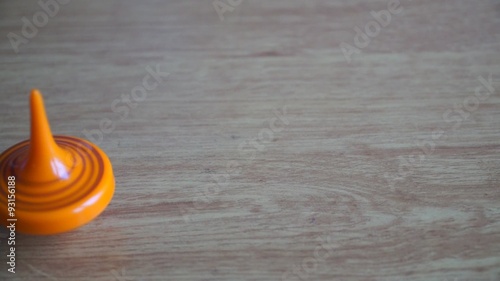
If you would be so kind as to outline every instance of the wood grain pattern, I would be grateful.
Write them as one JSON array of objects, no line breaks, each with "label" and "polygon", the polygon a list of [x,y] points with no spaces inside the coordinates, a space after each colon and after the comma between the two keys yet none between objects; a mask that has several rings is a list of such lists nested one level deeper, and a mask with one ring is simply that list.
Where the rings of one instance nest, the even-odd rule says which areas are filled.
[{"label": "wood grain pattern", "polygon": [[[15,53],[7,36],[10,31],[22,36],[22,16],[31,19],[41,8],[33,1],[0,1],[0,109],[0,150],[28,137],[29,127],[27,92],[34,87],[42,89],[53,133],[86,137],[83,130],[96,130],[105,117],[113,122],[114,130],[93,137],[112,159],[117,183],[116,193],[110,206],[99,218],[75,232],[47,237],[17,236],[17,274],[6,272],[6,241],[2,238],[0,280],[322,280],[383,281],[387,280],[486,281],[500,280],[500,130],[500,4],[497,0],[471,1],[400,1],[400,10],[377,34],[347,61],[340,46],[342,42],[355,46],[356,26],[363,29],[374,19],[370,12],[388,9],[388,1],[264,0],[244,1],[225,14],[222,22],[211,1],[72,1],[66,4]],[[131,93],[149,75],[148,67],[169,73],[141,100],[130,99]],[[478,77],[488,80],[491,74],[491,92]]]}]

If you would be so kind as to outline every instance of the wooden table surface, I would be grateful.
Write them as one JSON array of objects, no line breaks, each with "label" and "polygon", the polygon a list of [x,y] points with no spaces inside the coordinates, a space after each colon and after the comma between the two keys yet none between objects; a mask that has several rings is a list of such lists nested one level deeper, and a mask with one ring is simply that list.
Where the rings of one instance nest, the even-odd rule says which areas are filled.
[{"label": "wooden table surface", "polygon": [[[29,136],[28,92],[35,87],[42,91],[54,134],[81,136],[95,142],[112,158],[117,188],[110,206],[95,220],[76,231],[45,238],[16,234],[16,274],[8,272],[6,239],[0,241],[1,280],[110,280],[117,281],[164,280],[322,280],[373,281],[419,280],[456,281],[500,281],[500,2],[496,0],[471,1],[391,0],[361,1],[294,0],[114,1],[41,0],[51,4],[44,8],[33,1],[0,1],[0,147],[1,151]],[[2,239],[9,234],[2,228]]]}]

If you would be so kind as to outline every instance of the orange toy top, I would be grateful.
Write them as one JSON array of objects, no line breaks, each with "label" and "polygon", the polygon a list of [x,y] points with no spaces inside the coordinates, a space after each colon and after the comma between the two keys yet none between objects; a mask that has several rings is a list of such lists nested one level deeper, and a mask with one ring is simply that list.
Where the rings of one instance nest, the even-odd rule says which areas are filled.
[{"label": "orange toy top", "polygon": [[66,136],[52,136],[44,108],[42,96],[38,90],[33,90],[30,97],[31,117],[31,133],[30,140],[24,141],[13,146],[0,155],[0,223],[4,224],[10,221],[15,221],[16,231],[38,235],[54,234],[68,231],[83,225],[98,216],[110,202],[114,192],[115,183],[111,164],[105,153],[92,143],[82,139]]}]

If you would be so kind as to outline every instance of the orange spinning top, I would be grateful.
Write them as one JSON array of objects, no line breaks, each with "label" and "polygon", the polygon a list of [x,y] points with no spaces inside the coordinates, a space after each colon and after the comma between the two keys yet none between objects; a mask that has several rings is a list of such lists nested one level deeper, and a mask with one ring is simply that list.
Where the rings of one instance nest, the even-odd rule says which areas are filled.
[{"label": "orange spinning top", "polygon": [[16,231],[26,233],[43,235],[60,233],[82,226],[96,217],[104,210],[111,200],[114,192],[115,183],[111,163],[103,151],[93,144],[85,140],[67,136],[52,136],[44,108],[42,96],[38,90],[33,89],[30,97],[31,117],[31,134],[30,139],[19,143],[11,147],[0,155],[0,223],[5,224],[8,220],[15,221]]}]

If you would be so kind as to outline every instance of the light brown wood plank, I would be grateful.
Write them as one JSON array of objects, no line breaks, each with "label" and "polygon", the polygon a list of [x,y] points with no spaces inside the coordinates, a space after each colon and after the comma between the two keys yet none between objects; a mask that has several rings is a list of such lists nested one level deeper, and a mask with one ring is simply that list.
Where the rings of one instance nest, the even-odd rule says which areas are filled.
[{"label": "light brown wood plank", "polygon": [[[22,36],[22,17],[30,18],[41,9],[34,1],[1,1],[0,6],[0,147],[1,151],[29,136],[28,91],[35,86],[43,92],[53,133],[90,138],[82,132],[97,129],[102,119],[111,119],[116,129],[95,139],[113,161],[117,185],[115,196],[106,211],[93,222],[73,232],[49,237],[16,236],[16,274],[7,273],[7,241],[0,240],[0,280],[204,280],[219,280],[484,281],[500,280],[500,3],[495,0],[473,1],[400,1],[400,12],[391,14],[390,22],[348,61],[342,52],[341,43],[355,46],[356,26],[363,29],[373,21],[372,11],[387,10],[389,1],[298,1],[243,1],[220,19],[211,1],[69,1],[15,53],[7,35],[10,31]],[[113,101],[129,94],[148,74],[147,67],[170,73],[141,101],[121,102],[112,110]],[[287,113],[275,123],[276,111]],[[474,99],[476,87],[481,87],[480,98]],[[418,159],[412,164],[406,164],[412,154]],[[493,81],[489,89],[480,78]],[[229,163],[238,165],[228,171]]]}]

